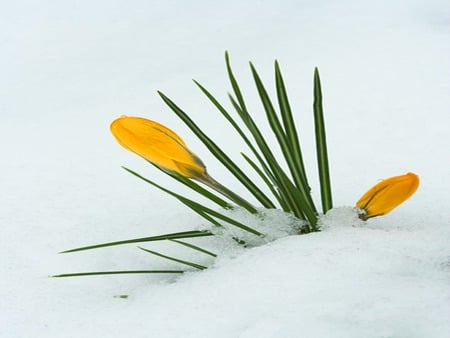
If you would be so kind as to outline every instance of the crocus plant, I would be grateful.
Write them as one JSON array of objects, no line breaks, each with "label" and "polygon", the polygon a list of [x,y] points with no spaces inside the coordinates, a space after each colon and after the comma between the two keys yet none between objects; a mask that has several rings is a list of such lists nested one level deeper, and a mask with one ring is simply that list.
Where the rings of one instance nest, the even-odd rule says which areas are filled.
[{"label": "crocus plant", "polygon": [[[252,155],[241,154],[261,180],[260,184],[255,183],[212,139],[197,126],[190,116],[165,95],[158,92],[165,103],[192,131],[242,185],[255,201],[248,201],[210,176],[203,161],[189,148],[181,137],[169,128],[159,123],[142,117],[122,116],[112,122],[110,128],[118,143],[128,150],[140,156],[171,177],[198,193],[200,197],[216,203],[217,208],[212,208],[170,190],[128,168],[123,168],[138,178],[171,195],[216,227],[235,227],[244,233],[264,238],[265,233],[242,222],[226,213],[226,209],[241,208],[259,218],[265,209],[279,209],[296,217],[302,225],[296,233],[301,234],[319,231],[318,219],[333,207],[322,102],[322,93],[318,69],[314,73],[314,97],[313,110],[315,126],[317,163],[319,176],[322,213],[318,212],[312,197],[302,156],[299,137],[279,65],[275,61],[275,81],[278,111],[272,102],[254,66],[250,63],[253,78],[268,122],[282,151],[283,159],[275,158],[272,147],[267,142],[249,111],[245,99],[231,68],[229,59],[226,53],[226,66],[233,92],[229,97],[232,105],[241,121],[241,125],[207,89],[195,81],[197,85],[217,110],[224,116],[248,147]],[[418,189],[419,179],[416,174],[408,173],[383,180],[367,191],[356,203],[355,211],[363,221],[376,216],[385,215],[411,196]],[[182,239],[216,235],[212,230],[191,230],[181,232],[93,245],[65,251],[71,252],[125,244],[169,240],[211,256],[216,254]],[[182,273],[186,270],[134,270],[73,273],[54,275],[58,277],[107,274],[151,273]],[[138,247],[144,251],[189,267],[204,270],[206,266],[170,256],[146,248]],[[234,240],[241,245],[246,246],[246,241],[235,235]],[[261,187],[265,185],[269,195]],[[284,169],[282,161],[288,169]]]}]

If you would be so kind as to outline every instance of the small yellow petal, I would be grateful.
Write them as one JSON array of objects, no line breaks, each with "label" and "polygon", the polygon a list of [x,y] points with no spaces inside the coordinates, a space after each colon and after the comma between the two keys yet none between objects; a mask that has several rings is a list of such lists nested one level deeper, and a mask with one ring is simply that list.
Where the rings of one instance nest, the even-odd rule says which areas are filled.
[{"label": "small yellow petal", "polygon": [[110,128],[112,133],[120,145],[129,150],[137,154],[161,168],[169,171],[176,172],[186,177],[193,178],[203,177],[207,175],[205,166],[199,158],[188,149],[184,141],[174,132],[168,128],[154,121],[139,117],[134,117],[122,116],[112,122]]},{"label": "small yellow petal", "polygon": [[356,204],[358,208],[363,209],[365,213],[361,215],[361,218],[365,220],[372,217],[383,215],[391,211],[410,197],[412,196],[419,186],[419,177],[413,173],[408,173],[403,175],[392,177],[381,181],[370,189],[360,198]]}]

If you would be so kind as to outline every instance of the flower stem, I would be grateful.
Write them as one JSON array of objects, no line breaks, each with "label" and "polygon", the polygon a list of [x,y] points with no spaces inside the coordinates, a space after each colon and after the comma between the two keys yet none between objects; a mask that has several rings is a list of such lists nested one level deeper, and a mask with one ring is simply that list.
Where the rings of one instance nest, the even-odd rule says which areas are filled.
[{"label": "flower stem", "polygon": [[255,207],[243,198],[238,195],[217,181],[209,175],[207,175],[200,177],[196,178],[196,179],[218,192],[229,199],[247,210],[251,213],[255,214],[259,211]]}]

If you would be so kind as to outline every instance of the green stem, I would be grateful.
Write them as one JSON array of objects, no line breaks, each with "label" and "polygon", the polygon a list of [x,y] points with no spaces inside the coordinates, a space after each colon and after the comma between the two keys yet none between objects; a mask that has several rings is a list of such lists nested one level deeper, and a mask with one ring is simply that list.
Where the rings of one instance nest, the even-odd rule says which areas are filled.
[{"label": "green stem", "polygon": [[251,213],[255,214],[259,211],[256,208],[243,198],[238,195],[220,183],[210,176],[206,174],[206,176],[196,179],[203,183],[221,194],[237,204],[247,210]]}]

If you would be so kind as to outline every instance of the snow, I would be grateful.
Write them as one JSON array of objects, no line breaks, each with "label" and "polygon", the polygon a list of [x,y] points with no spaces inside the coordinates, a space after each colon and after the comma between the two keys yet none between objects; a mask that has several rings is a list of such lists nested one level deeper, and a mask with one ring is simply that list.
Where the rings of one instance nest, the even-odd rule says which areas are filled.
[{"label": "snow", "polygon": [[[450,189],[448,177],[450,62],[450,8],[446,1],[286,1],[277,4],[267,1],[213,3],[205,1],[71,1],[57,2],[47,0],[0,3],[0,115],[1,172],[0,229],[0,337],[351,337],[450,337],[450,217],[447,194]],[[322,80],[335,208],[321,219],[323,231],[302,236],[280,236],[287,231],[279,227],[270,238],[283,238],[244,250],[233,243],[207,237],[192,241],[222,254],[217,260],[172,243],[145,243],[145,247],[210,265],[211,269],[174,276],[133,275],[54,279],[47,276],[57,273],[98,270],[180,268],[176,265],[137,249],[134,245],[61,255],[57,252],[78,246],[205,227],[204,221],[182,205],[120,169],[123,164],[177,191],[188,193],[136,156],[120,148],[109,132],[109,123],[122,114],[143,116],[159,121],[179,133],[207,165],[211,175],[245,195],[230,176],[161,101],[154,91],[161,90],[191,114],[238,162],[243,146],[190,80],[193,76],[225,102],[228,89],[223,54],[228,49],[234,69],[256,114],[261,111],[246,61],[253,60],[264,81],[271,84],[273,60],[279,59],[298,122],[314,196],[318,200],[311,107],[313,67],[318,65]],[[351,209],[357,199],[380,179],[412,171],[420,175],[421,185],[416,195],[388,215],[362,223]]]}]

